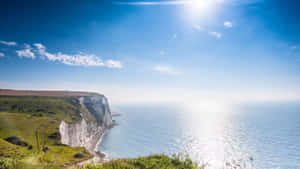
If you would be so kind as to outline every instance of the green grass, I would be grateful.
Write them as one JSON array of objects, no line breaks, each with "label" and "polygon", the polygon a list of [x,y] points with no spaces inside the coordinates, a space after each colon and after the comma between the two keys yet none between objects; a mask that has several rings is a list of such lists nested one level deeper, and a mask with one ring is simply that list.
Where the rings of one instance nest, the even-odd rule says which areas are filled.
[{"label": "green grass", "polygon": [[[51,146],[50,149],[51,149],[49,153],[48,152],[44,154],[43,159],[46,162],[48,162],[52,164],[59,165],[63,164],[67,165],[71,165],[93,157],[88,151],[81,147],[75,147],[69,148],[71,147],[55,146]],[[84,155],[84,157],[79,159],[80,158],[75,158],[74,155],[78,153],[80,153]]]},{"label": "green grass", "polygon": [[112,160],[105,163],[96,165],[90,164],[87,165],[82,168],[84,169],[202,169],[206,166],[199,166],[193,162],[192,161],[189,157],[177,156],[169,157],[165,155],[151,155],[153,156],[135,158],[133,159],[122,159]]},{"label": "green grass", "polygon": [[18,159],[24,158],[31,155],[31,152],[25,147],[17,146],[8,142],[7,142],[4,140],[0,139],[0,157],[8,158],[12,157]]},{"label": "green grass", "polygon": [[81,109],[80,103],[76,97],[47,97],[17,96],[0,96],[0,112],[5,112],[22,113],[26,114],[30,116],[34,116],[41,117],[39,116],[51,117],[56,118],[60,120],[64,120],[68,122],[72,122],[77,121],[81,119],[80,113]]},{"label": "green grass", "polygon": [[58,128],[60,121],[56,119],[47,117],[32,117],[25,114],[15,113],[11,113],[4,112],[0,113],[0,138],[6,138],[12,136],[17,136],[22,140],[26,141],[28,144],[32,145],[36,145],[36,136],[35,134],[37,130],[39,138],[39,142],[40,146],[44,141],[48,144],[59,143],[59,140],[55,139],[51,139],[47,137],[53,133],[58,132]]},{"label": "green grass", "polygon": [[[72,169],[204,169],[205,165],[200,166],[192,162],[192,160],[188,157],[181,158],[180,156],[176,156],[170,157],[163,155],[151,155],[153,156],[135,158],[131,159],[121,159],[113,160],[100,164],[88,164],[84,166],[70,166],[65,168]],[[60,169],[57,167],[52,165],[51,163],[42,165],[36,166],[29,165],[21,161],[12,159],[0,159],[0,168],[3,169],[34,169],[32,168],[39,169]]]},{"label": "green grass", "polygon": [[[62,119],[69,122],[74,122],[80,119],[81,108],[76,98],[70,97],[63,98],[41,97],[20,97],[0,96],[0,159],[16,159],[29,166],[34,166],[34,168],[41,166],[48,166],[50,163],[52,166],[59,167],[65,165],[69,165],[92,158],[92,156],[85,148],[79,147],[70,147],[60,144],[59,131],[59,125]],[[27,146],[20,146],[12,144],[3,139],[14,136],[15,136],[29,145]],[[73,156],[79,153],[84,155],[82,158],[76,158]],[[43,148],[47,148],[47,151],[43,152]],[[57,136],[58,133],[58,137],[52,137]]]},{"label": "green grass", "polygon": [[[59,120],[54,119],[47,117],[29,117],[25,114],[15,113],[8,113],[2,112],[0,115],[0,138],[2,138],[0,142],[0,156],[13,158],[17,157],[24,160],[31,159],[33,164],[39,165],[45,162],[50,162],[58,166],[65,164],[69,164],[79,162],[88,159],[92,157],[84,148],[80,147],[70,147],[59,144],[61,140],[57,139],[49,138],[48,136],[58,131]],[[12,136],[16,136],[30,145],[32,145],[32,149],[28,151],[28,147],[24,147],[11,144],[2,139]],[[86,155],[82,158],[75,158],[74,155],[78,153]],[[42,150],[43,144],[49,149],[45,154]],[[39,143],[38,145],[35,134],[38,130]],[[40,154],[38,149],[39,144],[40,150]]]}]

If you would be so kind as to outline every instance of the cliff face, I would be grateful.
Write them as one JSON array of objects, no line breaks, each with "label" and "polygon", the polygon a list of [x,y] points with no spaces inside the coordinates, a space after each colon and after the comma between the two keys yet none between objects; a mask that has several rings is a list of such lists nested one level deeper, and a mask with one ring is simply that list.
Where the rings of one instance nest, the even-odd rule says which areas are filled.
[{"label": "cliff face", "polygon": [[75,123],[69,123],[62,121],[59,127],[59,129],[61,136],[61,143],[71,146],[77,146],[84,147],[91,152],[97,152],[97,145],[101,140],[106,130],[112,126],[113,122],[108,102],[106,97],[102,96],[86,96],[84,97],[80,97],[79,100],[83,111],[81,113],[82,119]]},{"label": "cliff face", "polygon": [[111,114],[108,102],[106,97],[102,96],[104,97],[81,97],[80,100],[82,106],[86,108],[89,113],[93,116],[97,123],[97,124],[101,125],[106,128],[111,126],[112,125],[112,121]]}]

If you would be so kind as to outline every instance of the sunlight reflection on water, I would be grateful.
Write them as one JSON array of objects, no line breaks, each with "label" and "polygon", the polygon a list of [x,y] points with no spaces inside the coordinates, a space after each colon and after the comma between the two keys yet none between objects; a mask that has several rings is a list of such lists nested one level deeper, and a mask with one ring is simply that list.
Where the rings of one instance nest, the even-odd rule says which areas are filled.
[{"label": "sunlight reflection on water", "polygon": [[[247,169],[253,168],[257,169],[264,168],[280,168],[291,169],[300,168],[298,160],[300,156],[299,146],[300,136],[294,132],[297,128],[300,129],[300,121],[298,113],[284,113],[294,115],[298,118],[290,118],[286,117],[287,122],[277,126],[277,122],[283,122],[281,115],[278,119],[268,112],[263,116],[252,113],[245,113],[245,115],[230,113],[220,113],[216,112],[206,113],[194,113],[180,110],[182,109],[169,108],[158,106],[124,106],[120,108],[124,113],[116,119],[119,125],[112,129],[103,140],[100,149],[108,154],[108,158],[124,158],[163,153],[169,155],[180,152],[187,154],[194,160],[201,164],[208,164],[207,169],[234,168],[240,168]],[[277,150],[281,149],[282,153]],[[268,110],[260,110],[265,112]]]}]

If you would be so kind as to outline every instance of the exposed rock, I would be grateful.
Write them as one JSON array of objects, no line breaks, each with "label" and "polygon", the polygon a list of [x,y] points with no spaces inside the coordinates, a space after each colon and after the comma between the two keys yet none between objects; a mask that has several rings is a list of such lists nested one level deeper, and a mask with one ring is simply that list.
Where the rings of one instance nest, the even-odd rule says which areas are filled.
[{"label": "exposed rock", "polygon": [[96,122],[91,122],[87,123],[85,119],[82,119],[81,121],[74,123],[67,123],[63,121],[61,122],[60,126],[61,140],[62,144],[65,144],[71,146],[75,146],[84,147],[90,151],[94,151],[95,146],[103,133],[103,129],[102,126],[98,126]]},{"label": "exposed rock", "polygon": [[[107,99],[103,96],[90,96],[88,97],[80,97],[79,100],[82,107],[86,111],[81,114],[82,118],[80,121],[73,123],[69,123],[62,121],[59,127],[61,138],[61,143],[66,145],[73,146],[85,147],[87,150],[97,156],[97,146],[102,137],[107,129],[113,125],[113,122]],[[93,117],[91,119],[87,117]]]},{"label": "exposed rock", "polygon": [[113,124],[112,119],[112,118],[108,102],[106,97],[82,97],[81,96],[80,101],[83,105],[95,119],[98,124],[103,126],[105,127],[109,127]]}]

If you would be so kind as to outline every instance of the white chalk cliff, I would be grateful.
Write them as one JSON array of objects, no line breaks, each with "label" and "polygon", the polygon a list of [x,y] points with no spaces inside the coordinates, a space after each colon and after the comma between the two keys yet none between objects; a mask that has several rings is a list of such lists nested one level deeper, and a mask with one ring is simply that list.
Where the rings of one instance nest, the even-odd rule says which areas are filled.
[{"label": "white chalk cliff", "polygon": [[80,121],[73,123],[69,123],[62,121],[59,127],[61,138],[61,143],[71,146],[77,146],[84,147],[92,153],[98,152],[97,147],[98,144],[101,140],[106,130],[113,126],[113,122],[108,102],[106,96],[86,96],[78,98],[81,104],[82,111],[81,114],[82,119]]}]

